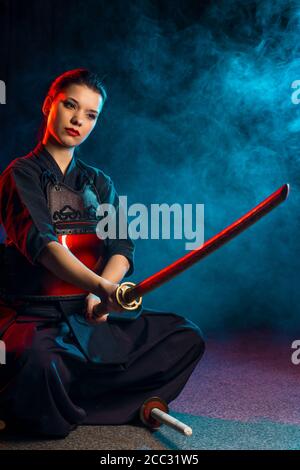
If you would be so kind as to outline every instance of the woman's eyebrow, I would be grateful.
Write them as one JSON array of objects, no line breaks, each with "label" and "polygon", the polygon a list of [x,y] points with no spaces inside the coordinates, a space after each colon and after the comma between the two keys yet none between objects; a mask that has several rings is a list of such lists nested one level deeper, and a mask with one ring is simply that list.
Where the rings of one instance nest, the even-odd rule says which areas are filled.
[{"label": "woman's eyebrow", "polygon": [[[74,101],[78,104],[80,103],[74,98],[70,97],[67,98],[70,99]],[[96,110],[90,109],[87,111],[90,111],[98,114],[100,113]]]}]

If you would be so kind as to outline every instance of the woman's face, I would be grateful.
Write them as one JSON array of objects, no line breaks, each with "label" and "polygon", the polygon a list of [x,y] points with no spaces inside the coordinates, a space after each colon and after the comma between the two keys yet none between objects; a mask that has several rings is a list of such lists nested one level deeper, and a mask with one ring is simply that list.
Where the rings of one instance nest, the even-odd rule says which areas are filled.
[{"label": "woman's face", "polygon": [[103,105],[103,99],[100,94],[84,85],[72,84],[57,94],[53,101],[47,96],[43,106],[43,112],[48,117],[46,131],[45,135],[54,138],[57,142],[66,147],[74,147],[79,145],[87,138],[94,128]]}]

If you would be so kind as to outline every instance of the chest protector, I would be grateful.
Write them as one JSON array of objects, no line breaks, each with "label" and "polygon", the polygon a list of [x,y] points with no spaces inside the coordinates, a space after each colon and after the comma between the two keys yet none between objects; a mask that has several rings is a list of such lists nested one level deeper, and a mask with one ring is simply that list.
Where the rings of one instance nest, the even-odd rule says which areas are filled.
[{"label": "chest protector", "polygon": [[[57,180],[52,173],[46,172],[48,182],[46,188],[48,206],[54,228],[59,242],[72,253],[86,266],[95,272],[101,272],[105,264],[105,248],[104,241],[97,236],[96,229],[99,218],[96,213],[98,205],[101,203],[98,192],[89,174],[82,168],[85,178],[82,190],[76,190]],[[22,259],[10,260],[10,266],[14,265],[15,269],[8,268],[7,274],[11,281],[9,285],[8,294],[15,294],[19,297],[26,298],[41,296],[58,298],[88,293],[75,286],[63,281],[41,265],[32,266],[22,255]]]}]

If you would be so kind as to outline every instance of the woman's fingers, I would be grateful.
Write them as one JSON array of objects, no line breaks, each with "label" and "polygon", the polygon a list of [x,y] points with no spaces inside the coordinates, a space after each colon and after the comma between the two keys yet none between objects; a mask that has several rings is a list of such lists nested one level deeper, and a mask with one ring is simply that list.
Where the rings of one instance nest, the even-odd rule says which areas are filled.
[{"label": "woman's fingers", "polygon": [[109,312],[121,312],[125,310],[119,305],[116,299],[115,294],[118,284],[111,283],[107,283],[106,292],[102,300],[94,294],[89,294],[86,299],[86,317],[90,322],[94,322],[98,323],[101,322],[106,321],[109,314]]},{"label": "woman's fingers", "polygon": [[104,322],[107,321],[107,317],[109,316],[109,313],[107,313],[103,315],[96,318],[95,322],[98,323]]},{"label": "woman's fingers", "polygon": [[100,302],[100,303],[96,305],[93,307],[92,320],[93,321],[97,323],[103,322],[106,321],[109,314],[107,311],[106,305],[105,304]]},{"label": "woman's fingers", "polygon": [[86,317],[88,320],[92,320],[93,315],[93,311],[94,307],[100,303],[101,303],[101,300],[96,296],[92,294],[89,294],[86,298],[86,309],[85,313]]},{"label": "woman's fingers", "polygon": [[108,313],[107,305],[103,302],[100,301],[97,305],[94,305],[92,314],[94,318],[101,316],[107,313]]}]

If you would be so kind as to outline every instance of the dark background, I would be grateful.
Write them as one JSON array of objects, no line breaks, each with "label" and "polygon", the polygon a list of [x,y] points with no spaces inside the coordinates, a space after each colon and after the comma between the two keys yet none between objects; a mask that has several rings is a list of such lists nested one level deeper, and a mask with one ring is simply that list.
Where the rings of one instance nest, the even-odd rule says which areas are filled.
[{"label": "dark background", "polygon": [[[300,10],[298,2],[277,0],[254,1],[198,1],[184,0],[162,1],[129,1],[77,0],[60,2],[56,0],[32,1],[1,0],[0,4],[1,26],[1,56],[0,79],[5,80],[7,88],[7,104],[0,106],[1,172],[13,158],[27,154],[35,145],[42,116],[41,105],[51,81],[65,70],[84,66],[99,72],[107,89],[108,99],[94,134],[80,148],[81,158],[102,169],[113,178],[119,194],[128,195],[129,203],[205,203],[205,240],[215,234],[284,183],[291,183],[291,193],[288,201],[224,248],[147,297],[144,303],[149,307],[184,314],[203,327],[204,331],[264,327],[295,330],[299,324],[299,160],[300,107],[291,102],[291,83],[300,78],[299,39]],[[138,281],[185,254],[185,240],[137,240],[136,245],[136,270],[131,280]]]}]

